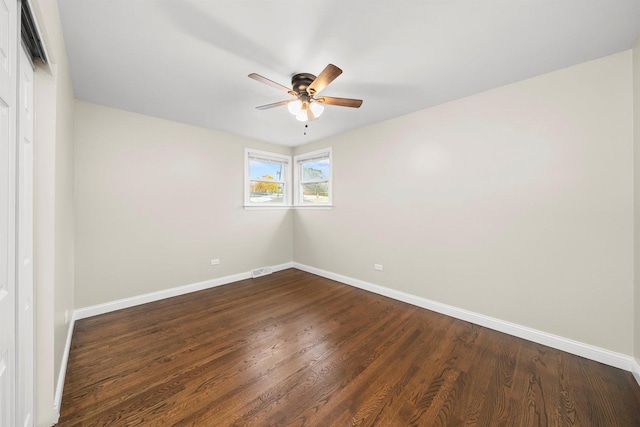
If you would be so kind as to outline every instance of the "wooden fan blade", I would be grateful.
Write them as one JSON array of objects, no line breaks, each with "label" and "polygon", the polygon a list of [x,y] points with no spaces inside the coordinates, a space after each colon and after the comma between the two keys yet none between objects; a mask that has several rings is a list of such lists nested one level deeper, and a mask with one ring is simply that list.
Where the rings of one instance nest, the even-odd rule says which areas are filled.
[{"label": "wooden fan blade", "polygon": [[362,104],[363,101],[358,99],[343,98],[333,97],[319,97],[316,101],[324,104],[342,106],[346,107],[359,108]]},{"label": "wooden fan blade", "polygon": [[292,89],[273,81],[260,75],[255,73],[252,73],[247,76],[257,81],[268,85],[284,92],[287,93],[291,94],[295,96],[297,95],[296,93],[292,91]]},{"label": "wooden fan blade", "polygon": [[311,95],[317,94],[321,91],[340,75],[342,72],[342,70],[336,66],[332,64],[328,64],[327,66],[307,88],[307,92]]},{"label": "wooden fan blade", "polygon": [[256,107],[256,109],[263,110],[273,108],[280,106],[286,105],[290,102],[292,101],[288,100],[284,100],[286,101],[282,101],[274,103],[264,105]]}]

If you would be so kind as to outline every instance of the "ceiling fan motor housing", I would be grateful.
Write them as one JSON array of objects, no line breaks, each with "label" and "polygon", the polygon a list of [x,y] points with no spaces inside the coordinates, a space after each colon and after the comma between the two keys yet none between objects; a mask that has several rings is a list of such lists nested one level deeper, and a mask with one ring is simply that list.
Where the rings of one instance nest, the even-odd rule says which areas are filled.
[{"label": "ceiling fan motor housing", "polygon": [[292,90],[297,93],[301,97],[306,97],[311,94],[307,94],[307,89],[310,84],[316,79],[315,75],[307,73],[301,73],[293,76],[291,80],[292,86]]}]

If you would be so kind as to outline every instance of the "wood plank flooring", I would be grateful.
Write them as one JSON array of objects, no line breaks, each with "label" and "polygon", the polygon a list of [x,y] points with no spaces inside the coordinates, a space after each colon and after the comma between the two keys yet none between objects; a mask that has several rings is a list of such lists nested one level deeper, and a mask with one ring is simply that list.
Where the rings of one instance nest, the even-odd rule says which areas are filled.
[{"label": "wood plank flooring", "polygon": [[592,361],[292,269],[270,275],[81,320],[76,322],[58,426],[459,426],[640,426],[640,389],[630,373]]}]

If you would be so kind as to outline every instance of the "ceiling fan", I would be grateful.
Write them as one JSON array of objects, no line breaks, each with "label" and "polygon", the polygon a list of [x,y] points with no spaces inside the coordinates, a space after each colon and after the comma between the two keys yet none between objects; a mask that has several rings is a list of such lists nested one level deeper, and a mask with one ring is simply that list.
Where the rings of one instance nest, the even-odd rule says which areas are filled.
[{"label": "ceiling fan", "polygon": [[306,73],[295,74],[291,80],[292,87],[289,88],[255,73],[249,74],[248,77],[273,87],[296,97],[296,99],[277,102],[256,107],[258,109],[263,110],[285,105],[287,105],[290,112],[295,115],[298,120],[303,121],[309,121],[316,120],[322,113],[324,109],[323,104],[355,108],[359,108],[363,101],[358,99],[342,98],[322,96],[317,95],[342,73],[342,70],[333,64],[329,64],[317,77],[315,75]]}]

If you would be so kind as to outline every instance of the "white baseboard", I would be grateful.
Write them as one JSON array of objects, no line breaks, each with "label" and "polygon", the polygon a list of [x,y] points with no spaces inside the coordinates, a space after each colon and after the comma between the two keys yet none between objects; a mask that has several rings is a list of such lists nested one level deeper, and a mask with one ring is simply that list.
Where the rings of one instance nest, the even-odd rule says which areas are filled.
[{"label": "white baseboard", "polygon": [[[75,319],[82,319],[114,311],[139,305],[189,293],[223,285],[251,278],[251,271],[241,273],[190,284],[141,295],[77,309],[74,312]],[[269,267],[275,272],[293,267],[293,262],[290,262]]]},{"label": "white baseboard", "polygon": [[637,359],[633,358],[632,359],[632,367],[631,371],[638,384],[640,385],[640,364],[639,364]]},{"label": "white baseboard", "polygon": [[55,424],[57,424],[59,420],[65,379],[72,338],[76,319],[75,315],[72,316],[68,329],[65,347],[63,354],[54,397],[54,414]]},{"label": "white baseboard", "polygon": [[472,323],[564,351],[624,370],[633,372],[640,386],[640,367],[633,357],[555,335],[491,317],[441,303],[356,279],[294,262],[292,267],[381,295]]}]

